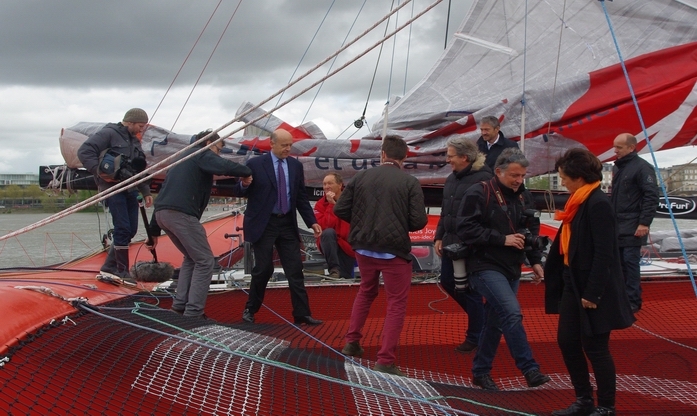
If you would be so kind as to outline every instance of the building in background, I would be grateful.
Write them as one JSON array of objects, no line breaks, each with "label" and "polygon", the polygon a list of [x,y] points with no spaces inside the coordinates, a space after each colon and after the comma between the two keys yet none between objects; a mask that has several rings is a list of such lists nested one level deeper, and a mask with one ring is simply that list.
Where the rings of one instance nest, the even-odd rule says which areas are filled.
[{"label": "building in background", "polygon": [[33,185],[39,185],[39,174],[28,174],[0,174],[0,186],[11,185],[18,185],[22,186]]}]

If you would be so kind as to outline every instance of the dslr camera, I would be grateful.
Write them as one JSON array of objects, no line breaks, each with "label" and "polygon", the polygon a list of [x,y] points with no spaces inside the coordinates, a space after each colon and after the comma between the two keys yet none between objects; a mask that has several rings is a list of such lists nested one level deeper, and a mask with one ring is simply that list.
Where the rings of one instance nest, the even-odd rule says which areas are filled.
[{"label": "dslr camera", "polygon": [[550,238],[546,236],[533,235],[529,228],[533,218],[539,218],[541,212],[533,209],[525,209],[522,214],[519,225],[521,228],[517,230],[517,232],[524,235],[524,251],[538,250],[542,251],[550,244]]},{"label": "dslr camera", "polygon": [[443,247],[443,252],[447,257],[453,261],[463,259],[467,256],[467,246],[461,243],[454,243]]}]

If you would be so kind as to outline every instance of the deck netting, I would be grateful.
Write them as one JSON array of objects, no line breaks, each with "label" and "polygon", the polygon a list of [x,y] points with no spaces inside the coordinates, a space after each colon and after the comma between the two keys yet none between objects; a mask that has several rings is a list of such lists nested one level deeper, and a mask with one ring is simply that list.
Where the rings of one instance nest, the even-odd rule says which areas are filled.
[{"label": "deck netting", "polygon": [[[13,347],[0,371],[0,411],[9,415],[140,414],[167,415],[197,414],[204,415],[357,415],[516,414],[545,415],[570,403],[574,396],[556,341],[557,316],[543,314],[544,286],[522,282],[519,297],[523,310],[525,327],[536,359],[553,380],[540,388],[528,389],[502,341],[491,375],[503,391],[487,392],[471,386],[472,355],[455,352],[455,346],[463,341],[467,322],[466,314],[434,283],[413,284],[405,324],[400,341],[397,364],[409,377],[403,378],[373,372],[386,307],[383,291],[375,301],[364,331],[364,358],[353,360],[340,354],[357,285],[308,286],[313,316],[325,321],[318,327],[292,326],[290,298],[287,288],[270,288],[254,325],[240,321],[246,295],[241,289],[209,295],[206,312],[210,320],[185,318],[168,310],[172,300],[165,295],[132,297],[92,310],[84,310],[61,326],[44,328]],[[630,415],[697,415],[697,301],[690,282],[652,282],[644,284],[644,304],[634,327],[612,333],[611,346],[618,373],[618,413]]]}]

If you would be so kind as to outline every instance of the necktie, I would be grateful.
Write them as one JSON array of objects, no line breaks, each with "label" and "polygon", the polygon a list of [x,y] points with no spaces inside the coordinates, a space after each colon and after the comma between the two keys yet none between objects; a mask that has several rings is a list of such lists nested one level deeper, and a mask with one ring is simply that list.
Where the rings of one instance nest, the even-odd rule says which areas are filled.
[{"label": "necktie", "polygon": [[288,210],[288,202],[286,186],[286,181],[285,174],[283,166],[283,160],[279,159],[278,162],[278,178],[277,182],[278,186],[278,207],[281,214],[285,214]]}]

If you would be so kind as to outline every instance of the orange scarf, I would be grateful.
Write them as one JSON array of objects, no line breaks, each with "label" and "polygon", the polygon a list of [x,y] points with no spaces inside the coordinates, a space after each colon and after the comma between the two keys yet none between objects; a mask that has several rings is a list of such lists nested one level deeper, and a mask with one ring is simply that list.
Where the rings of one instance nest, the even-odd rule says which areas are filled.
[{"label": "orange scarf", "polygon": [[560,254],[564,254],[564,264],[568,266],[569,262],[568,254],[571,235],[571,223],[578,210],[579,206],[586,201],[592,191],[601,185],[599,181],[598,181],[590,184],[583,185],[570,196],[565,205],[564,211],[556,210],[554,219],[562,222],[562,226],[559,246],[560,250]]}]

